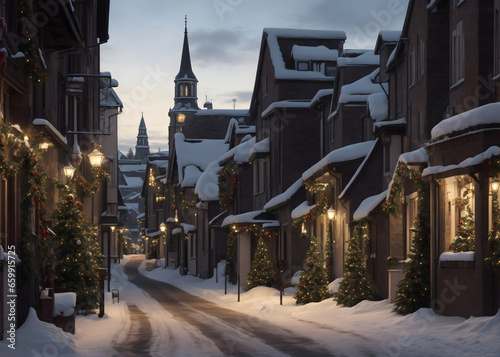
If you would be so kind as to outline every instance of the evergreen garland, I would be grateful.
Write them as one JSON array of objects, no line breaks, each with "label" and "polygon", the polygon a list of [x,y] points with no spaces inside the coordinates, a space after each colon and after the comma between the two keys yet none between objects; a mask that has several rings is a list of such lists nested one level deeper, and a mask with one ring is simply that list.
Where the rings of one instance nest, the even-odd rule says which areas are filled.
[{"label": "evergreen garland", "polygon": [[450,246],[450,250],[456,253],[459,252],[465,252],[474,251],[475,247],[475,226],[474,215],[471,208],[468,204],[469,200],[467,196],[463,198],[455,198],[455,204],[461,208],[465,208],[465,215],[462,211],[458,226],[458,230],[455,237]]},{"label": "evergreen garland", "polygon": [[369,236],[368,230],[368,226],[365,221],[360,228],[355,228],[352,236],[348,243],[348,247],[343,279],[340,284],[336,298],[337,304],[350,307],[354,306],[364,300],[373,300],[376,294],[374,285],[366,270],[365,261],[362,250],[362,236],[364,237]]},{"label": "evergreen garland", "polygon": [[328,271],[324,264],[324,259],[323,259],[315,237],[312,237],[311,239],[309,248],[304,261],[297,291],[294,296],[297,304],[305,304],[311,302],[319,302],[325,299],[329,296],[328,283]]},{"label": "evergreen garland", "polygon": [[255,287],[259,286],[276,287],[276,273],[274,268],[269,257],[269,253],[267,248],[263,237],[260,237],[258,241],[251,265],[250,271],[247,278],[247,283],[245,287],[245,292]]},{"label": "evergreen garland", "polygon": [[33,83],[39,85],[46,81],[47,77],[46,67],[43,58],[39,45],[38,38],[38,30],[33,22],[33,8],[31,0],[22,0],[18,2],[18,29],[21,36],[19,46],[20,51],[24,52],[26,64],[26,71]]},{"label": "evergreen garland", "polygon": [[329,196],[327,192],[327,185],[321,183],[317,183],[311,180],[308,180],[303,183],[306,190],[311,194],[315,194],[320,193],[322,199],[316,203],[307,214],[294,220],[293,222],[293,226],[297,227],[311,220],[316,218],[321,215],[326,213],[329,201]]},{"label": "evergreen garland", "polygon": [[218,177],[219,197],[220,210],[223,211],[233,204],[237,192],[239,188],[238,176],[234,165],[230,164],[226,164],[222,169]]},{"label": "evergreen garland", "polygon": [[110,175],[108,171],[102,168],[98,168],[92,167],[91,170],[92,179],[89,183],[79,172],[75,173],[75,174],[72,180],[74,181],[76,186],[82,190],[83,194],[88,196],[93,194],[98,191],[101,181],[107,179]]}]

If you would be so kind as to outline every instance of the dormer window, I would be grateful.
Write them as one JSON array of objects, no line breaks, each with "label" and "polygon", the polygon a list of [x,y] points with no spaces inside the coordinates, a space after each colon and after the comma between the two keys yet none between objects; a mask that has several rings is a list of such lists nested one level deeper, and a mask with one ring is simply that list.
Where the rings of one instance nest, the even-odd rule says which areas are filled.
[{"label": "dormer window", "polygon": [[335,76],[336,68],[336,63],[338,56],[338,50],[330,49],[325,46],[307,46],[293,45],[291,55],[294,61],[296,71],[312,71],[322,73],[326,76],[331,77]]}]

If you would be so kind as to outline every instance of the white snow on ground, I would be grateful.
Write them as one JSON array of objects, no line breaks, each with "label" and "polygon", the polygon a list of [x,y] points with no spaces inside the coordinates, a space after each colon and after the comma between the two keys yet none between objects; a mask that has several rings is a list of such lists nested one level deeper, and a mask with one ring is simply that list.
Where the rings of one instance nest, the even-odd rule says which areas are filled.
[{"label": "white snow on ground", "polygon": [[[301,306],[296,305],[293,296],[296,288],[286,288],[281,307],[278,290],[272,288],[260,287],[241,293],[241,302],[237,302],[237,287],[228,284],[228,294],[224,294],[223,265],[219,264],[219,282],[215,278],[204,280],[191,276],[181,276],[178,269],[156,269],[150,272],[145,270],[145,261],[140,268],[141,273],[151,278],[164,281],[228,308],[256,316],[314,339],[339,355],[353,355],[361,349],[370,355],[391,357],[396,356],[412,357],[429,356],[469,356],[496,357],[500,348],[500,313],[490,317],[472,317],[468,319],[456,317],[445,317],[435,314],[431,309],[422,309],[407,316],[401,316],[392,312],[393,306],[387,300],[375,302],[365,301],[352,308],[340,307],[330,298],[318,303],[312,303]],[[160,356],[169,351],[169,356],[217,355],[215,345],[188,325],[177,321],[153,299],[129,282],[121,269],[130,257],[125,257],[121,264],[113,266],[112,287],[120,289],[120,303],[112,303],[110,294],[106,294],[106,315],[101,319],[97,316],[77,316],[76,335],[68,334],[50,324],[40,322],[33,313],[17,332],[16,350],[8,349],[8,341],[0,341],[0,356],[112,356],[112,344],[123,341],[130,326],[127,304],[134,304],[149,317],[153,332],[152,356]]]}]

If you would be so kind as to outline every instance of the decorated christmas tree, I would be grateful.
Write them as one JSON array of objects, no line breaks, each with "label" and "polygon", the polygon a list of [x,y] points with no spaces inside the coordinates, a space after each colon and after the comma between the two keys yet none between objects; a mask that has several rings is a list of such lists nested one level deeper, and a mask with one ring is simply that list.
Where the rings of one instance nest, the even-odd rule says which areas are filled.
[{"label": "decorated christmas tree", "polygon": [[458,226],[458,230],[456,236],[452,242],[450,248],[454,252],[463,252],[474,251],[475,247],[475,226],[474,215],[471,208],[468,204],[468,196],[463,198],[459,198],[455,200],[455,204],[461,208],[461,209],[465,208],[465,212],[462,212]]},{"label": "decorated christmas tree", "polygon": [[54,287],[56,292],[77,292],[77,313],[87,314],[92,313],[97,306],[99,294],[99,284],[98,271],[102,262],[102,254],[100,253],[97,228],[83,218],[83,205],[77,201],[70,190],[66,189],[64,199],[58,204],[58,208],[54,213],[54,229],[58,243],[54,251],[57,261]]},{"label": "decorated christmas tree", "polygon": [[269,254],[263,237],[260,237],[258,241],[256,249],[253,258],[250,271],[248,275],[247,282],[245,289],[247,291],[257,286],[266,286],[271,287],[275,286],[276,280],[276,274],[271,262],[269,258]]},{"label": "decorated christmas tree", "polygon": [[353,235],[349,241],[343,279],[340,284],[336,298],[337,304],[351,307],[354,306],[363,300],[372,300],[374,297],[376,292],[373,283],[366,270],[365,261],[362,250],[360,235],[360,229],[354,229]]},{"label": "decorated christmas tree", "polygon": [[403,279],[398,284],[396,292],[395,307],[395,311],[400,314],[404,315],[415,312],[420,308],[429,307],[430,301],[430,233],[428,221],[427,189],[425,184],[421,183],[419,188],[418,211],[417,217],[414,225],[416,229],[409,256],[409,261],[405,266]]},{"label": "decorated christmas tree", "polygon": [[321,253],[317,244],[315,237],[312,237],[308,251],[303,265],[298,288],[295,297],[297,304],[303,304],[311,302],[320,302],[329,296],[327,270],[324,264],[324,260],[321,255]]}]

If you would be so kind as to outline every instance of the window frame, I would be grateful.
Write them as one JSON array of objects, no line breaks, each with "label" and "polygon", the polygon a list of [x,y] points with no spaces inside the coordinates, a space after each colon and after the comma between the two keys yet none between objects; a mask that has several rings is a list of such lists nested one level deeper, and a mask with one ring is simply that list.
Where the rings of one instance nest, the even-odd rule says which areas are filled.
[{"label": "window frame", "polygon": [[465,47],[464,44],[463,29],[463,25],[461,20],[456,26],[452,33],[451,44],[451,78],[452,86],[461,83],[465,78],[465,55],[464,51]]}]

